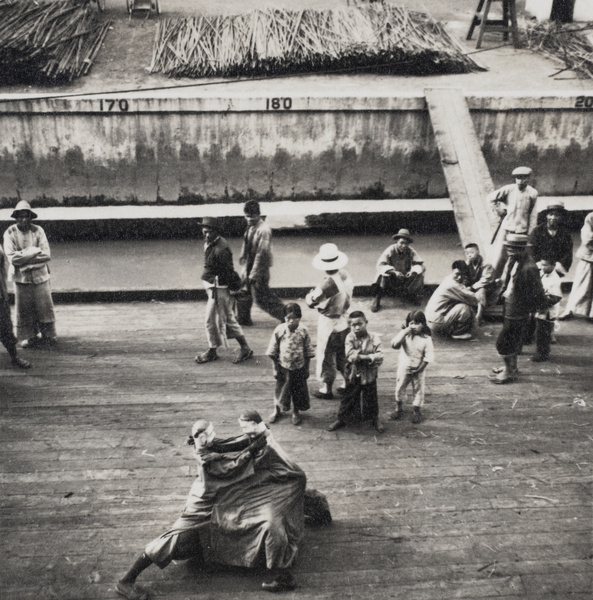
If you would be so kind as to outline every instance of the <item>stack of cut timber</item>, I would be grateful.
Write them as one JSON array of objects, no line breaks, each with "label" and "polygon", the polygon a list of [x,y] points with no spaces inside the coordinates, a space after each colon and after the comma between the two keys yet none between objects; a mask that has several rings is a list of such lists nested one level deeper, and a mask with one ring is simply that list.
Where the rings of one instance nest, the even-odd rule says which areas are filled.
[{"label": "stack of cut timber", "polygon": [[410,12],[401,7],[387,4],[370,4],[362,6],[346,6],[324,11],[311,10],[291,11],[270,9],[232,16],[199,17],[161,20],[157,26],[150,72],[162,72],[172,76],[198,77],[219,76],[228,77],[270,75],[320,71],[377,71],[391,73],[418,74],[467,72],[482,69],[465,54],[459,43],[449,36],[443,27],[423,13]]},{"label": "stack of cut timber", "polygon": [[12,4],[0,3],[0,82],[7,83],[19,82],[54,83],[72,80],[88,72],[112,21],[100,23],[96,12],[89,4],[62,0],[46,3],[26,0]]}]

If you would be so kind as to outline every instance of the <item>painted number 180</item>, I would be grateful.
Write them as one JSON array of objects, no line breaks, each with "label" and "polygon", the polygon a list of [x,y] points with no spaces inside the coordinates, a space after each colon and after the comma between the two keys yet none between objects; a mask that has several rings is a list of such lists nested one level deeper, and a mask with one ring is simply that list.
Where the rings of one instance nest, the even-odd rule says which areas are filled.
[{"label": "painted number 180", "polygon": [[282,98],[270,98],[266,99],[266,110],[290,110],[292,107],[292,99],[289,97]]}]

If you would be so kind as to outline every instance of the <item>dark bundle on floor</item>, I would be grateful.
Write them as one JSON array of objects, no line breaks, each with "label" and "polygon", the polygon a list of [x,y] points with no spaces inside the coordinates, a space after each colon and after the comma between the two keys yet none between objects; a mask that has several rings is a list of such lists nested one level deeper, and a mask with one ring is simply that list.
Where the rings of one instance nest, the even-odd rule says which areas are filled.
[{"label": "dark bundle on floor", "polygon": [[88,72],[106,34],[111,22],[100,23],[96,11],[87,3],[67,1],[47,2],[25,1],[12,4],[0,3],[0,83],[58,83],[72,80]]},{"label": "dark bundle on floor", "polygon": [[387,4],[370,4],[363,6],[348,6],[322,11],[311,10],[293,11],[267,9],[234,16],[201,17],[161,20],[157,26],[151,72],[162,72],[172,76],[199,77],[219,76],[228,77],[270,75],[322,71],[360,71],[405,74],[459,73],[482,69],[464,53],[462,48],[439,24],[423,13],[410,12],[400,7]]},{"label": "dark bundle on floor", "polygon": [[593,77],[593,46],[586,36],[580,32],[593,29],[591,24],[585,27],[562,23],[555,21],[529,24],[525,31],[526,46],[533,51],[541,52],[564,63],[566,68],[574,71],[578,74],[589,78]]}]

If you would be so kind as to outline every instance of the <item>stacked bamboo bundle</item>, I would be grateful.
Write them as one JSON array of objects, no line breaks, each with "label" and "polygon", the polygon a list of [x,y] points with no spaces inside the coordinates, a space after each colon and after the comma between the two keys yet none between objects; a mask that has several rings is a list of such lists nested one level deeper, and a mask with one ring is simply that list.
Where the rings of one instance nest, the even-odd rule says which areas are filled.
[{"label": "stacked bamboo bundle", "polygon": [[422,13],[410,12],[401,7],[387,4],[370,4],[365,6],[343,7],[322,11],[310,10],[292,11],[269,9],[233,16],[199,17],[161,20],[157,25],[150,72],[162,72],[171,76],[202,77],[214,76],[233,77],[320,71],[353,70],[379,70],[390,73],[420,73],[468,72],[482,68],[464,54],[462,47],[437,23]]},{"label": "stacked bamboo bundle", "polygon": [[59,0],[55,2],[20,2],[10,5],[0,4],[0,82],[22,82],[51,83],[69,81],[88,72],[97,53],[100,48],[111,22],[99,23],[96,13],[87,3]]},{"label": "stacked bamboo bundle", "polygon": [[564,63],[566,70],[570,69],[581,75],[591,78],[593,77],[593,46],[588,39],[572,26],[564,25],[558,22],[552,21],[529,25],[525,31],[526,46],[533,51],[541,52]]}]

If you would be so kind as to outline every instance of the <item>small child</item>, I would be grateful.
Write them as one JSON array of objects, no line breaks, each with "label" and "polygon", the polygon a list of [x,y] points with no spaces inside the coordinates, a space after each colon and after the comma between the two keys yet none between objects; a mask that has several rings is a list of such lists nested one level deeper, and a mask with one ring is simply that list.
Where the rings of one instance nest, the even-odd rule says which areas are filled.
[{"label": "small child", "polygon": [[274,376],[276,380],[274,412],[269,416],[268,423],[274,423],[286,412],[290,409],[292,402],[292,423],[296,426],[302,423],[300,412],[310,409],[310,402],[307,384],[310,360],[314,357],[314,352],[309,334],[306,326],[300,324],[302,316],[301,307],[296,303],[287,303],[284,307],[284,314],[285,322],[277,326],[272,335],[266,353],[272,360],[274,364]]},{"label": "small child", "polygon": [[555,321],[558,316],[558,304],[562,298],[561,283],[560,277],[555,270],[555,262],[547,258],[542,258],[538,263],[542,282],[547,302],[545,308],[535,313],[535,334],[536,352],[531,359],[532,362],[544,362],[549,360],[550,351],[550,347]]},{"label": "small child", "polygon": [[378,433],[383,433],[384,428],[379,419],[379,412],[377,388],[377,380],[378,370],[383,361],[380,334],[367,332],[368,322],[365,315],[362,311],[355,311],[349,314],[350,331],[345,340],[345,348],[347,363],[347,385],[340,403],[337,420],[328,427],[328,431],[334,431],[342,427],[348,422],[355,422],[370,421]]},{"label": "small child", "polygon": [[400,420],[403,416],[403,397],[409,384],[412,383],[413,397],[413,410],[412,423],[418,424],[422,421],[421,408],[424,404],[425,386],[425,370],[428,364],[434,361],[434,351],[430,328],[428,326],[424,313],[420,310],[411,312],[407,315],[406,322],[401,331],[392,340],[391,344],[394,349],[400,349],[396,379],[395,393],[396,407],[395,411],[389,415],[391,420]]}]

